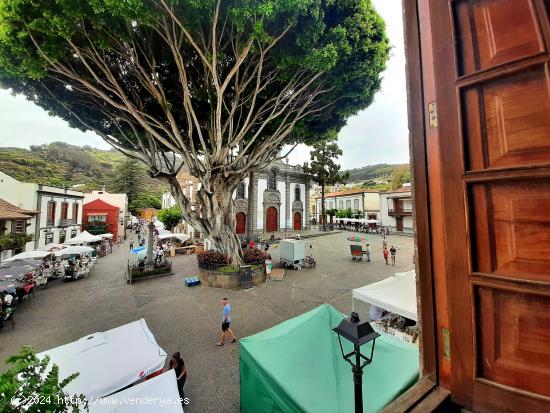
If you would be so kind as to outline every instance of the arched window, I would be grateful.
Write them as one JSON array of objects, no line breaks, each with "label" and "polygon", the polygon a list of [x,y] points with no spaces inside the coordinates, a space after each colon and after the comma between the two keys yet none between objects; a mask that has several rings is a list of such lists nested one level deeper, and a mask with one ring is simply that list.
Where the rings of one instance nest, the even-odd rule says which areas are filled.
[{"label": "arched window", "polygon": [[277,190],[276,179],[276,173],[275,169],[272,169],[268,171],[268,189],[271,190]]},{"label": "arched window", "polygon": [[339,201],[339,209],[342,210],[343,210],[343,201]]},{"label": "arched window", "polygon": [[356,199],[354,201],[354,210],[357,211],[359,210],[359,201],[360,200]]},{"label": "arched window", "polygon": [[295,200],[297,201],[301,201],[301,189],[299,185],[296,185],[295,190]]},{"label": "arched window", "polygon": [[236,192],[236,198],[239,199],[244,199],[245,197],[245,184],[246,183],[242,182],[238,184]]},{"label": "arched window", "polygon": [[332,209],[334,208],[333,201],[329,201],[329,207],[327,208]]},{"label": "arched window", "polygon": [[351,209],[351,200],[346,200],[346,209]]}]

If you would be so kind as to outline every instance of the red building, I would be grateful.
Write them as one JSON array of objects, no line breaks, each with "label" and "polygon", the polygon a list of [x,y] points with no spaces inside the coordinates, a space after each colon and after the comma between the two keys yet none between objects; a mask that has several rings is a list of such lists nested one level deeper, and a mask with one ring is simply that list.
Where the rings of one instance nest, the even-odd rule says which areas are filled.
[{"label": "red building", "polygon": [[99,199],[97,199],[83,205],[83,228],[94,235],[106,233],[113,233],[113,241],[118,240],[118,232],[119,208],[103,201]]}]

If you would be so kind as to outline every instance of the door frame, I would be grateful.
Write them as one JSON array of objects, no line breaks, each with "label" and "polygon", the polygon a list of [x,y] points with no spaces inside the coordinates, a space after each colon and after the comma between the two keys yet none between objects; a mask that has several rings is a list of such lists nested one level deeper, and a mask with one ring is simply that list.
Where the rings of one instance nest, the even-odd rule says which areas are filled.
[{"label": "door frame", "polygon": [[[438,349],[442,346],[436,332],[440,330],[436,321],[436,285],[434,278],[432,252],[432,225],[430,212],[430,190],[429,186],[427,140],[428,136],[426,94],[432,85],[426,84],[424,76],[433,74],[430,62],[434,55],[429,43],[431,31],[429,23],[429,0],[402,0],[406,65],[408,121],[409,127],[409,142],[412,185],[414,238],[416,260],[415,264],[417,276],[418,313],[420,348],[420,377],[416,384],[387,406],[382,412],[389,413],[416,411],[432,411],[449,399],[450,394],[449,389],[441,385],[440,376],[442,357]],[[445,273],[437,276],[445,277]]]}]

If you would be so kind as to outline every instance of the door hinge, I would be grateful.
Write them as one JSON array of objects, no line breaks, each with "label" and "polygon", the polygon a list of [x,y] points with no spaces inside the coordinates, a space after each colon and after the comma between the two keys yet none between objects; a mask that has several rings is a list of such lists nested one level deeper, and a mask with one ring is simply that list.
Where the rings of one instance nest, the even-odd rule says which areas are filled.
[{"label": "door hinge", "polygon": [[444,328],[443,327],[441,331],[442,341],[442,353],[443,357],[449,360],[451,359],[451,350],[450,345],[451,347],[450,340],[450,333],[448,329]]},{"label": "door hinge", "polygon": [[430,127],[434,128],[438,127],[437,105],[436,101],[435,100],[434,102],[429,103],[428,107],[429,111],[429,123]]}]

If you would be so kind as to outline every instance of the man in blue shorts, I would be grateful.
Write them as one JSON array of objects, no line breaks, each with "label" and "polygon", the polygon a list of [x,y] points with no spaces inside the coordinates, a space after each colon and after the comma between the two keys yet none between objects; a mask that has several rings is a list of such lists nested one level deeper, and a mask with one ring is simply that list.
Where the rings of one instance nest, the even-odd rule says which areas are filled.
[{"label": "man in blue shorts", "polygon": [[236,337],[230,328],[231,316],[230,317],[231,308],[226,297],[221,300],[222,308],[222,329],[220,333],[220,341],[215,345],[220,346],[224,346],[225,336],[226,332],[230,333],[231,339],[230,343],[236,343]]}]

